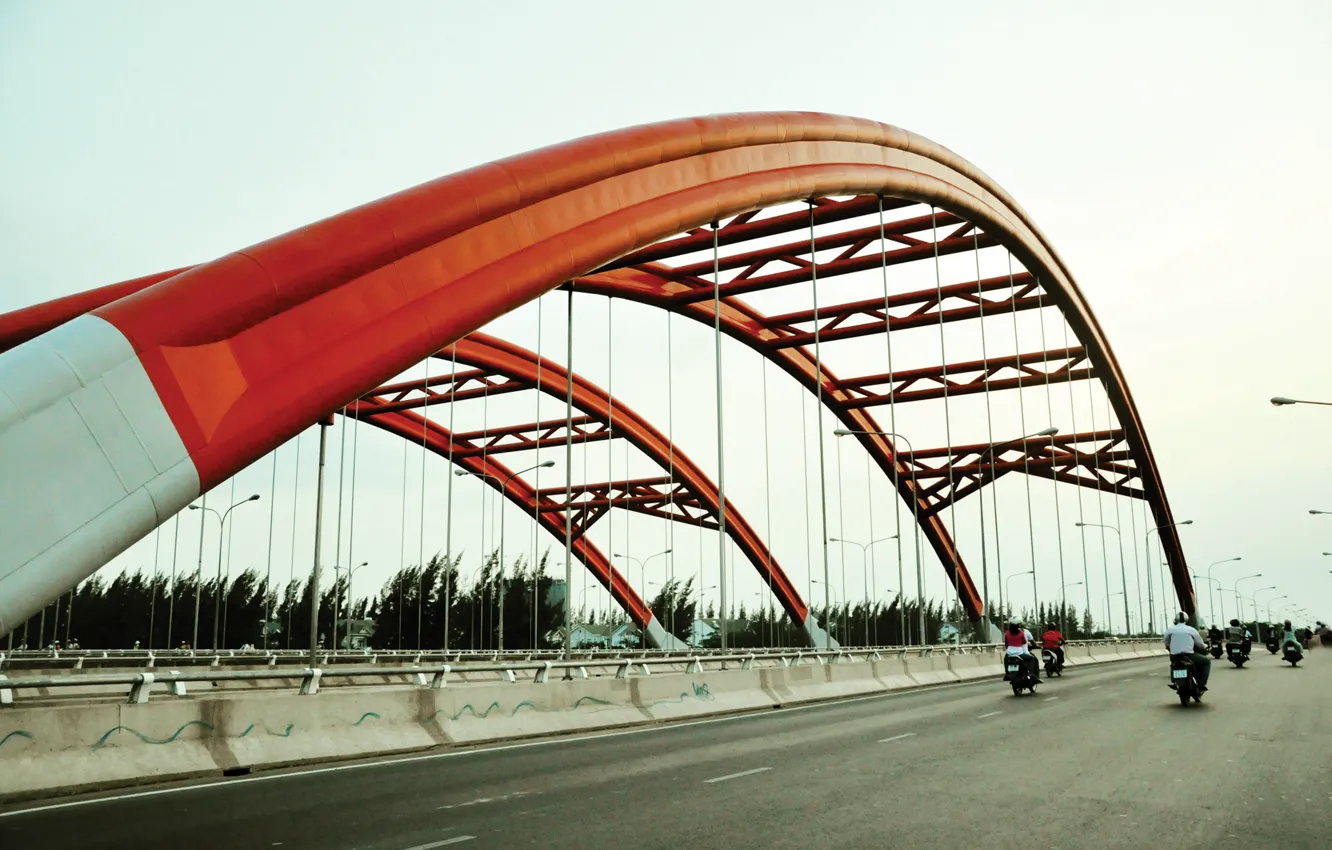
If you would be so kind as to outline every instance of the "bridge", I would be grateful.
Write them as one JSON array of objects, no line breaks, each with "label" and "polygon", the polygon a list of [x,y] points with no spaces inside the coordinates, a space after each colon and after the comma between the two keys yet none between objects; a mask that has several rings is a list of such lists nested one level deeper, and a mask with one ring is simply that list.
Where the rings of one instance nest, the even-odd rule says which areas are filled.
[{"label": "bridge", "polygon": [[[1181,710],[1164,684],[1158,632],[1175,610],[1202,621],[1190,568],[1143,420],[1089,298],[1029,215],[992,179],[950,150],[905,130],[865,120],[805,112],[694,118],[606,133],[452,174],[208,262],[111,284],[0,317],[0,583],[0,828],[27,847],[82,847],[92,831],[114,844],[156,837],[293,847],[581,846],[637,833],[668,843],[875,846],[952,846],[994,838],[1060,846],[1074,835],[1122,835],[1124,847],[1172,834],[1183,844],[1319,844],[1325,808],[1316,697],[1329,683],[1325,650],[1312,650],[1300,668],[1257,656],[1245,670],[1218,670],[1203,706]],[[276,502],[277,454],[317,430],[313,553],[306,582],[277,583],[264,576],[262,634],[228,616],[221,547],[229,512],[255,499]],[[399,554],[407,552],[407,460],[419,453],[418,561],[376,597],[381,628],[365,651],[349,647],[362,554],[343,527],[343,494],[356,515],[356,445],[362,434],[391,435],[404,446]],[[74,593],[110,561],[198,508],[196,575],[160,591],[155,569],[144,646],[31,651],[70,634]],[[1004,690],[995,621],[1016,612],[1064,621],[1078,607],[1068,673],[1024,698]],[[576,646],[575,577],[586,574],[642,637],[640,649],[594,653]],[[467,483],[493,491],[501,510],[477,575],[464,589],[454,507]],[[576,361],[579,307],[592,301],[606,309],[604,362]],[[800,485],[772,483],[770,430],[799,431]],[[539,533],[564,566],[562,581],[512,574]],[[759,646],[738,646],[738,604],[776,609]],[[614,386],[615,364],[664,364],[664,387],[641,379]],[[219,519],[217,583],[203,582],[206,513]],[[505,320],[536,305],[536,346],[506,331]],[[706,362],[712,381],[679,388],[676,357]],[[448,488],[441,520],[427,522],[427,468]],[[272,466],[271,488],[236,499],[236,477]],[[865,498],[847,493],[846,459],[864,464]],[[691,577],[688,605],[649,588]],[[562,316],[557,354],[540,337],[547,314]],[[1263,619],[1231,575],[1236,606]],[[699,623],[715,634],[716,650],[700,648]],[[711,589],[719,616],[700,617]]]},{"label": "bridge", "polygon": [[[723,648],[730,639],[736,580],[725,568],[732,556],[749,562],[761,588],[806,645],[829,649],[853,638],[844,613],[854,597],[895,599],[898,622],[887,643],[928,642],[926,572],[943,572],[943,619],[990,640],[994,611],[1064,609],[1070,595],[1104,631],[1152,631],[1175,609],[1196,613],[1195,594],[1175,519],[1126,379],[1073,274],[1020,206],[979,169],[934,142],[886,124],[819,114],[726,115],[649,125],[583,139],[447,176],[206,263],[110,285],[0,317],[0,459],[12,484],[0,505],[0,536],[13,543],[0,557],[0,633],[45,633],[45,607],[193,503],[218,511],[219,487],[312,426],[321,425],[317,523],[324,523],[324,437],[337,415],[393,433],[501,492],[564,551],[564,640],[573,632],[573,563],[590,572],[652,647],[679,648],[687,637],[666,626],[592,532],[601,518],[630,513],[663,521],[670,575],[683,554],[673,544],[676,525],[714,532],[716,554],[699,552],[686,569],[704,590],[713,563]],[[656,423],[573,369],[573,300],[586,297],[633,303],[712,330],[716,439],[706,463],[675,441],[674,419]],[[804,550],[773,548],[771,481],[765,509],[727,497],[726,420],[743,417],[755,435],[786,413],[768,410],[768,369],[794,382],[815,414],[812,440],[805,436]],[[860,452],[891,493],[897,585],[890,594],[870,589],[875,512],[856,541],[844,526],[843,445]],[[568,299],[565,363],[480,330],[482,326],[557,289]],[[455,406],[519,393],[552,396],[564,415],[513,419],[458,433],[450,427]],[[763,416],[727,405],[724,351],[738,343],[762,359]],[[596,443],[624,445],[651,474],[579,478],[574,447],[586,458]],[[846,551],[859,545],[866,561],[863,595],[846,584]],[[329,560],[317,531],[311,576],[318,589]],[[451,477],[448,510],[440,548],[453,553]],[[996,433],[998,415],[1016,404],[1016,428]],[[564,466],[558,485],[539,487],[540,469]],[[998,486],[1021,476],[1023,494],[999,499]],[[307,646],[327,632],[314,609]],[[501,646],[515,646],[503,632],[506,604],[496,604]],[[333,564],[346,563],[339,526]],[[1019,576],[1020,607],[1004,599]]]}]

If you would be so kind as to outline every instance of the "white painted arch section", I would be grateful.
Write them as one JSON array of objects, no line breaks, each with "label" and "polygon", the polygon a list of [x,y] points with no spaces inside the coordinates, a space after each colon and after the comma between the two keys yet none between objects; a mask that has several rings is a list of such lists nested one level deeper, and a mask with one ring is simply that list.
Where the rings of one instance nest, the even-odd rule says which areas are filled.
[{"label": "white painted arch section", "polygon": [[179,511],[199,494],[198,472],[129,341],[114,326],[99,317],[85,315],[0,355],[0,636],[4,636]]}]

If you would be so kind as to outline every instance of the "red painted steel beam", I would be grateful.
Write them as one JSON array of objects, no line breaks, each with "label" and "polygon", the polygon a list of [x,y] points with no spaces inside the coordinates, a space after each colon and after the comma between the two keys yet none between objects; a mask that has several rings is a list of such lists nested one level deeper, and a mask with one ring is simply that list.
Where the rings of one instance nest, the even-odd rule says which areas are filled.
[{"label": "red painted steel beam", "polygon": [[[531,515],[536,508],[539,524],[563,545],[565,539],[564,516],[562,510],[538,504],[536,494],[528,483],[503,464],[490,457],[483,458],[479,453],[459,458],[455,446],[454,460],[458,466],[469,471]],[[413,412],[384,411],[371,400],[366,400],[354,415],[359,419],[415,443],[420,444],[424,428],[427,449],[447,459],[453,438],[446,428]],[[650,608],[594,544],[581,536],[573,541],[572,554],[587,567],[640,628],[646,628],[652,619]]]},{"label": "red painted steel beam", "polygon": [[[629,442],[663,468],[673,468],[676,481],[685,485],[714,516],[721,510],[716,486],[689,457],[648,422],[623,403],[612,403],[609,395],[601,388],[575,373],[573,377],[573,405],[579,411],[611,424],[616,434]],[[563,398],[568,377],[565,367],[511,343],[480,333],[474,333],[456,343],[454,355],[459,363],[500,373],[533,383],[539,367],[543,376],[542,390]],[[755,567],[796,624],[806,624],[809,609],[766,545],[728,499],[725,507],[727,533]]]},{"label": "red painted steel beam", "polygon": [[[764,325],[764,317],[739,299],[723,299],[720,320],[722,332],[747,345],[784,370],[812,394],[818,387],[818,373],[822,376],[824,402],[848,430],[857,431],[883,431],[867,411],[842,406],[851,397],[840,389],[836,376],[825,366],[819,371],[810,352],[802,348],[773,349],[766,344],[774,333]],[[670,310],[711,327],[714,319],[712,305],[675,302],[670,296],[683,286],[643,269],[621,269],[578,279],[572,283],[576,291],[619,297]],[[922,498],[920,504],[923,534],[941,563],[969,617],[979,619],[982,608],[980,594],[941,518],[927,515],[930,505]],[[896,467],[899,494],[910,506],[916,498],[909,469],[896,458],[891,441],[878,435],[856,435],[858,439],[885,474],[892,478]]]}]

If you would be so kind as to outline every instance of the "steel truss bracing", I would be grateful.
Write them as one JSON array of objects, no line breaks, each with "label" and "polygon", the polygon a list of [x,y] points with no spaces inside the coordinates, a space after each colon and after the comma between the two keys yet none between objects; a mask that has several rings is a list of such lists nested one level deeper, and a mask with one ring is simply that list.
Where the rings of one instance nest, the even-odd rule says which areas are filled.
[{"label": "steel truss bracing", "polygon": [[[580,415],[564,419],[508,426],[504,425],[452,435],[432,421],[424,422],[414,410],[428,408],[438,412],[450,399],[431,388],[448,384],[447,374],[386,385],[369,393],[345,410],[347,414],[419,442],[424,429],[429,434],[428,447],[474,472],[491,471],[483,479],[529,513],[535,513],[543,527],[562,540],[568,518],[570,539],[579,545],[575,553],[641,627],[651,616],[646,606],[585,534],[612,507],[710,529],[720,529],[718,489],[687,455],[626,405],[575,373],[573,403]],[[519,476],[513,476],[493,458],[497,454],[565,444],[566,437],[576,444],[614,439],[627,441],[672,476],[577,484],[535,490]],[[562,366],[511,343],[477,332],[438,354],[444,360],[452,350],[455,363],[469,368],[457,372],[456,388],[464,378],[469,386],[537,388],[536,372],[542,373],[541,391],[564,401],[568,371]],[[807,628],[809,609],[751,525],[727,502],[726,533],[760,573],[794,623]],[[410,413],[411,421],[393,418]]]}]

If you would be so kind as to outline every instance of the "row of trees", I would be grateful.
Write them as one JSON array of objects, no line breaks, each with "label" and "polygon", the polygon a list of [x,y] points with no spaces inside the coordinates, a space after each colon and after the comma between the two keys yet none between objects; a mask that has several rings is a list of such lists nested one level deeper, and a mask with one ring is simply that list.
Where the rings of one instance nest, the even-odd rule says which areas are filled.
[{"label": "row of trees", "polygon": [[[296,580],[270,589],[261,574],[247,569],[230,581],[207,580],[198,588],[192,576],[175,578],[126,573],[107,581],[95,576],[15,630],[14,644],[34,647],[75,642],[84,648],[215,646],[232,649],[245,644],[302,650],[309,647],[311,601],[309,581]],[[437,556],[397,572],[374,595],[348,600],[346,574],[324,577],[320,596],[318,633],[321,644],[331,646],[336,609],[340,644],[348,630],[347,619],[374,621],[370,646],[387,649],[441,649],[445,644],[454,649],[495,649],[501,646],[501,596],[503,649],[558,646],[564,619],[564,586],[547,574],[548,553],[533,567],[524,557],[513,562],[501,589],[498,555],[492,552],[464,583],[460,581],[460,557]],[[937,642],[947,623],[960,625],[962,641],[982,640],[959,610],[946,617],[942,604],[897,598],[889,602],[841,604],[826,610],[816,607],[816,620],[842,645],[896,645],[920,643],[923,612],[925,642]],[[658,622],[681,641],[720,644],[718,612],[710,603],[701,613],[694,578],[664,581],[649,604]],[[803,645],[803,630],[779,606],[748,608],[743,604],[729,611],[728,644],[736,648]],[[1089,613],[1041,606],[1035,618],[1023,610],[1024,621],[1033,626],[1051,622],[1061,624],[1069,640],[1097,636]],[[579,607],[573,621],[612,627],[629,622],[624,612],[589,612]],[[696,634],[694,623],[700,617],[711,624]],[[993,609],[997,624],[1011,612]]]}]

